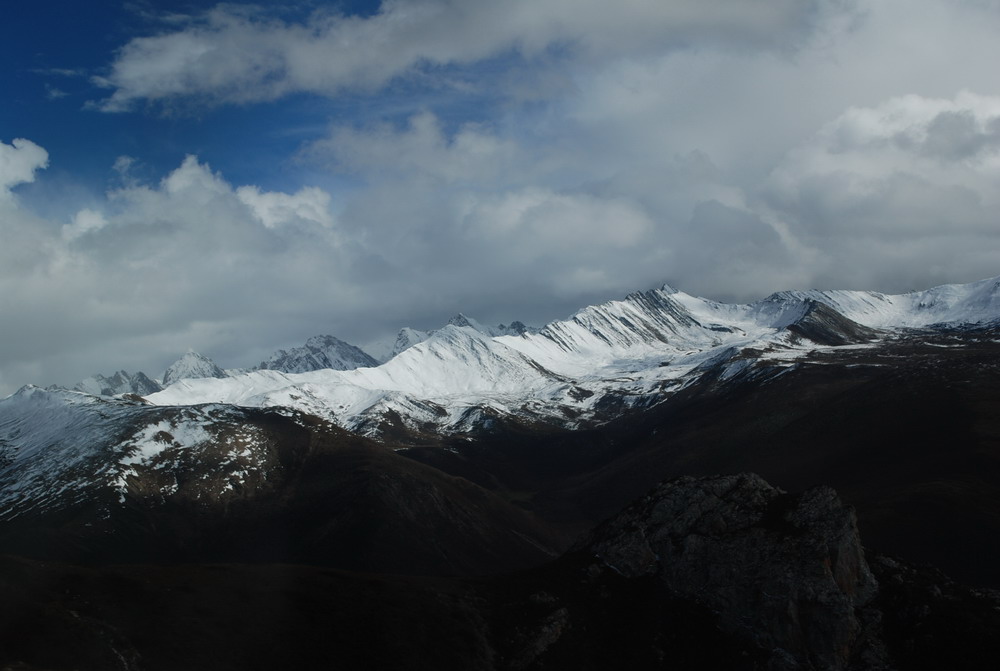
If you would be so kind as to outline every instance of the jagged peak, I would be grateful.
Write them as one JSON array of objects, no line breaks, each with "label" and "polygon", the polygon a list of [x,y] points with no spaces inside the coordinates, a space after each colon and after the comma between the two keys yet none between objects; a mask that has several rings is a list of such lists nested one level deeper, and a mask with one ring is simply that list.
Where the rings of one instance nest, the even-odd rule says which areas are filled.
[{"label": "jagged peak", "polygon": [[267,359],[255,366],[253,370],[275,370],[288,373],[299,373],[326,369],[341,370],[377,366],[379,362],[361,348],[328,334],[311,336],[303,346],[288,350],[280,349],[275,352]]},{"label": "jagged peak", "polygon": [[319,334],[311,337],[306,340],[305,345],[307,347],[319,347],[328,346],[332,344],[354,346],[349,343],[329,334]]},{"label": "jagged peak", "polygon": [[108,376],[97,373],[74,384],[71,390],[101,396],[117,396],[123,394],[135,394],[143,396],[163,389],[159,384],[140,371],[133,374],[124,369],[122,369]]},{"label": "jagged peak", "polygon": [[476,324],[479,324],[475,320],[471,320],[467,316],[460,312],[448,320],[447,324],[449,325],[461,327],[471,327],[476,328]]},{"label": "jagged peak", "polygon": [[28,396],[37,391],[46,391],[42,388],[37,385],[29,383],[21,386],[18,390],[11,395],[13,397],[23,397]]}]

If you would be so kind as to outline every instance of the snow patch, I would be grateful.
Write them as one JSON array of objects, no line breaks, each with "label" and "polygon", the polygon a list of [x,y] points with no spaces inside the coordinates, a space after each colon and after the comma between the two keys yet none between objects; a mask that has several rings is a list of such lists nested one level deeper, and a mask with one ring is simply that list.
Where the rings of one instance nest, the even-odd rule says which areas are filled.
[{"label": "snow patch", "polygon": [[188,449],[210,441],[212,437],[205,429],[203,425],[189,422],[174,422],[170,420],[163,420],[158,423],[146,426],[125,445],[129,454],[119,461],[123,465],[146,464],[152,461],[169,448]]}]

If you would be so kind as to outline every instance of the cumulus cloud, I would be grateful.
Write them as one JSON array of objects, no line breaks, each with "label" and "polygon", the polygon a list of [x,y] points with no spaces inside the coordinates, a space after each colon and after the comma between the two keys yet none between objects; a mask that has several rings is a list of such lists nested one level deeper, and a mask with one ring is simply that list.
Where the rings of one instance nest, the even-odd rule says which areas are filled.
[{"label": "cumulus cloud", "polygon": [[[652,240],[657,228],[645,207],[634,199],[579,184],[575,178],[581,172],[574,159],[544,146],[529,147],[522,139],[476,124],[463,125],[447,135],[436,115],[421,112],[398,128],[377,124],[363,129],[339,127],[307,150],[365,185],[348,200],[339,223],[370,255],[379,257],[379,272],[418,286],[469,312],[495,301],[497,292],[509,292],[512,283],[523,281],[576,299],[597,287],[594,278],[599,276],[624,290],[635,285],[636,273],[626,269]],[[588,281],[575,285],[569,277],[587,277]],[[543,295],[534,290],[528,294],[543,302]]]},{"label": "cumulus cloud", "polygon": [[20,138],[14,139],[10,145],[0,141],[0,200],[11,199],[11,188],[20,184],[34,182],[36,171],[46,168],[48,164],[48,153],[41,147],[29,140]]},{"label": "cumulus cloud", "polygon": [[[483,146],[503,146],[502,140],[483,137],[482,141],[430,142],[423,160],[414,151],[409,169],[392,182],[364,190],[335,218],[330,193],[313,186],[291,193],[267,191],[255,185],[235,186],[193,155],[156,183],[131,183],[110,191],[99,205],[80,209],[61,227],[23,212],[5,219],[5,232],[16,231],[18,256],[0,267],[0,313],[20,316],[10,322],[0,352],[0,367],[8,379],[19,376],[44,383],[67,382],[92,374],[97,361],[114,361],[103,368],[143,369],[153,375],[187,347],[230,356],[222,365],[246,365],[315,332],[331,332],[356,341],[412,323],[429,327],[461,308],[477,312],[515,285],[536,295],[536,307],[561,296],[569,299],[566,310],[577,306],[580,292],[605,291],[609,282],[623,291],[634,287],[633,278],[620,272],[651,234],[655,225],[641,207],[625,199],[546,187],[497,187],[489,170],[460,183],[446,200],[430,196],[419,176],[430,159],[481,155]],[[446,170],[434,177],[446,183],[456,176]],[[437,121],[425,118],[414,126],[437,127]],[[371,132],[374,144],[385,140],[381,130]]]},{"label": "cumulus cloud", "polygon": [[307,224],[317,224],[327,227],[334,225],[330,209],[331,203],[330,195],[318,187],[305,187],[294,194],[271,192],[262,192],[257,186],[242,186],[235,191],[239,200],[249,207],[255,217],[268,228],[300,222]]},{"label": "cumulus cloud", "polygon": [[189,98],[205,104],[242,103],[274,99],[295,91],[334,95],[346,89],[376,90],[395,78],[423,68],[468,64],[513,52],[529,58],[554,48],[591,58],[708,44],[781,50],[797,44],[827,14],[841,12],[847,3],[842,0],[773,0],[751,3],[740,0],[628,0],[613,4],[598,0],[535,0],[531,2],[500,3],[489,0],[385,0],[375,15],[365,18],[318,11],[299,24],[282,21],[255,7],[220,5],[180,27],[158,35],[133,39],[121,49],[107,74],[94,80],[113,92],[96,106],[107,112],[130,110],[137,102]]},{"label": "cumulus cloud", "polygon": [[[98,207],[81,209],[62,227],[15,209],[0,219],[5,243],[0,249],[0,314],[17,317],[5,320],[5,337],[0,349],[0,366],[6,379],[24,373],[22,381],[67,382],[93,374],[94,361],[118,360],[114,367],[141,368],[154,375],[188,346],[216,351],[232,348],[264,355],[274,342],[285,342],[286,330],[309,333],[298,320],[304,315],[331,314],[354,303],[342,278],[350,269],[350,261],[340,252],[329,208],[329,196],[317,188],[305,188],[293,194],[263,191],[256,187],[236,188],[193,155],[155,184],[135,184],[111,191]],[[20,172],[5,171],[5,178],[22,180],[31,174],[24,159]],[[36,166],[45,152],[33,145]],[[286,320],[275,318],[286,310],[294,316]]]},{"label": "cumulus cloud", "polygon": [[107,222],[103,215],[99,212],[86,208],[79,211],[75,214],[71,223],[63,226],[62,231],[63,239],[72,240],[85,235],[90,232],[96,231],[106,226]]}]

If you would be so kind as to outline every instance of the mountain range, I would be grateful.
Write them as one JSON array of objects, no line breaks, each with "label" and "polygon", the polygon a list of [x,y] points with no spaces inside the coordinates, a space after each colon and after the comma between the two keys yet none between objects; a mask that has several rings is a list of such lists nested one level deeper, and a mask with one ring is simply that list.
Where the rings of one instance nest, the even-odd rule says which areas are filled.
[{"label": "mountain range", "polygon": [[982,668],[996,658],[1000,611],[1000,278],[900,295],[855,291],[788,291],[748,304],[724,304],[664,287],[584,309],[542,327],[486,327],[462,315],[435,331],[401,330],[396,353],[383,363],[333,336],[317,336],[246,370],[225,371],[190,351],[157,382],[141,374],[90,378],[73,390],[27,386],[0,402],[0,538],[7,605],[0,613],[0,664],[19,669],[285,668],[339,663],[343,668],[700,668],[795,669]]},{"label": "mountain range", "polygon": [[897,296],[868,292],[782,292],[748,305],[721,304],[664,287],[579,311],[568,320],[553,322],[538,330],[522,327],[488,329],[462,317],[433,332],[402,331],[408,345],[381,366],[309,369],[301,373],[263,367],[238,376],[202,375],[148,396],[150,403],[172,405],[218,402],[254,407],[289,406],[328,419],[345,428],[378,437],[387,418],[399,418],[411,429],[432,427],[436,431],[458,432],[488,427],[488,415],[511,415],[571,428],[603,421],[606,406],[654,405],[713,369],[726,378],[764,368],[773,374],[824,348],[874,346],[902,330],[987,323],[1000,319],[1000,292],[997,279],[966,285],[953,285]]},{"label": "mountain range", "polygon": [[[132,374],[122,370],[109,376],[97,374],[71,385],[69,389],[95,395],[112,396],[131,394],[143,396],[159,391],[181,379],[220,378],[239,375],[256,370],[271,370],[288,373],[299,373],[318,370],[349,370],[362,367],[375,367],[411,346],[428,339],[435,331],[422,331],[406,327],[400,330],[390,348],[386,349],[381,358],[374,357],[358,347],[330,335],[320,335],[309,338],[303,346],[287,350],[279,349],[265,360],[253,366],[227,370],[221,369],[210,358],[191,350],[169,366],[160,378],[151,378],[142,372]],[[448,321],[448,325],[465,326],[490,336],[525,333],[531,329],[520,322],[494,327],[486,326],[460,313]],[[55,385],[53,389],[66,388]]]}]

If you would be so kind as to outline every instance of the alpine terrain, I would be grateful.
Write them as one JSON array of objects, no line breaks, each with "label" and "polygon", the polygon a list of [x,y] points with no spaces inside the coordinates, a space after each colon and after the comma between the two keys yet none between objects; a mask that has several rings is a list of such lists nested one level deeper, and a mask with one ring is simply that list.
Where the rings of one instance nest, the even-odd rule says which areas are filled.
[{"label": "alpine terrain", "polygon": [[1000,656],[1000,278],[897,295],[860,291],[785,291],[747,305],[714,302],[665,286],[592,307],[543,326],[485,326],[461,314],[432,332],[406,328],[376,357],[332,336],[317,336],[244,369],[224,371],[203,355],[189,351],[156,381],[142,373],[95,376],[68,388],[26,386],[0,403],[0,669],[270,669],[277,668],[578,669],[980,669]]}]

